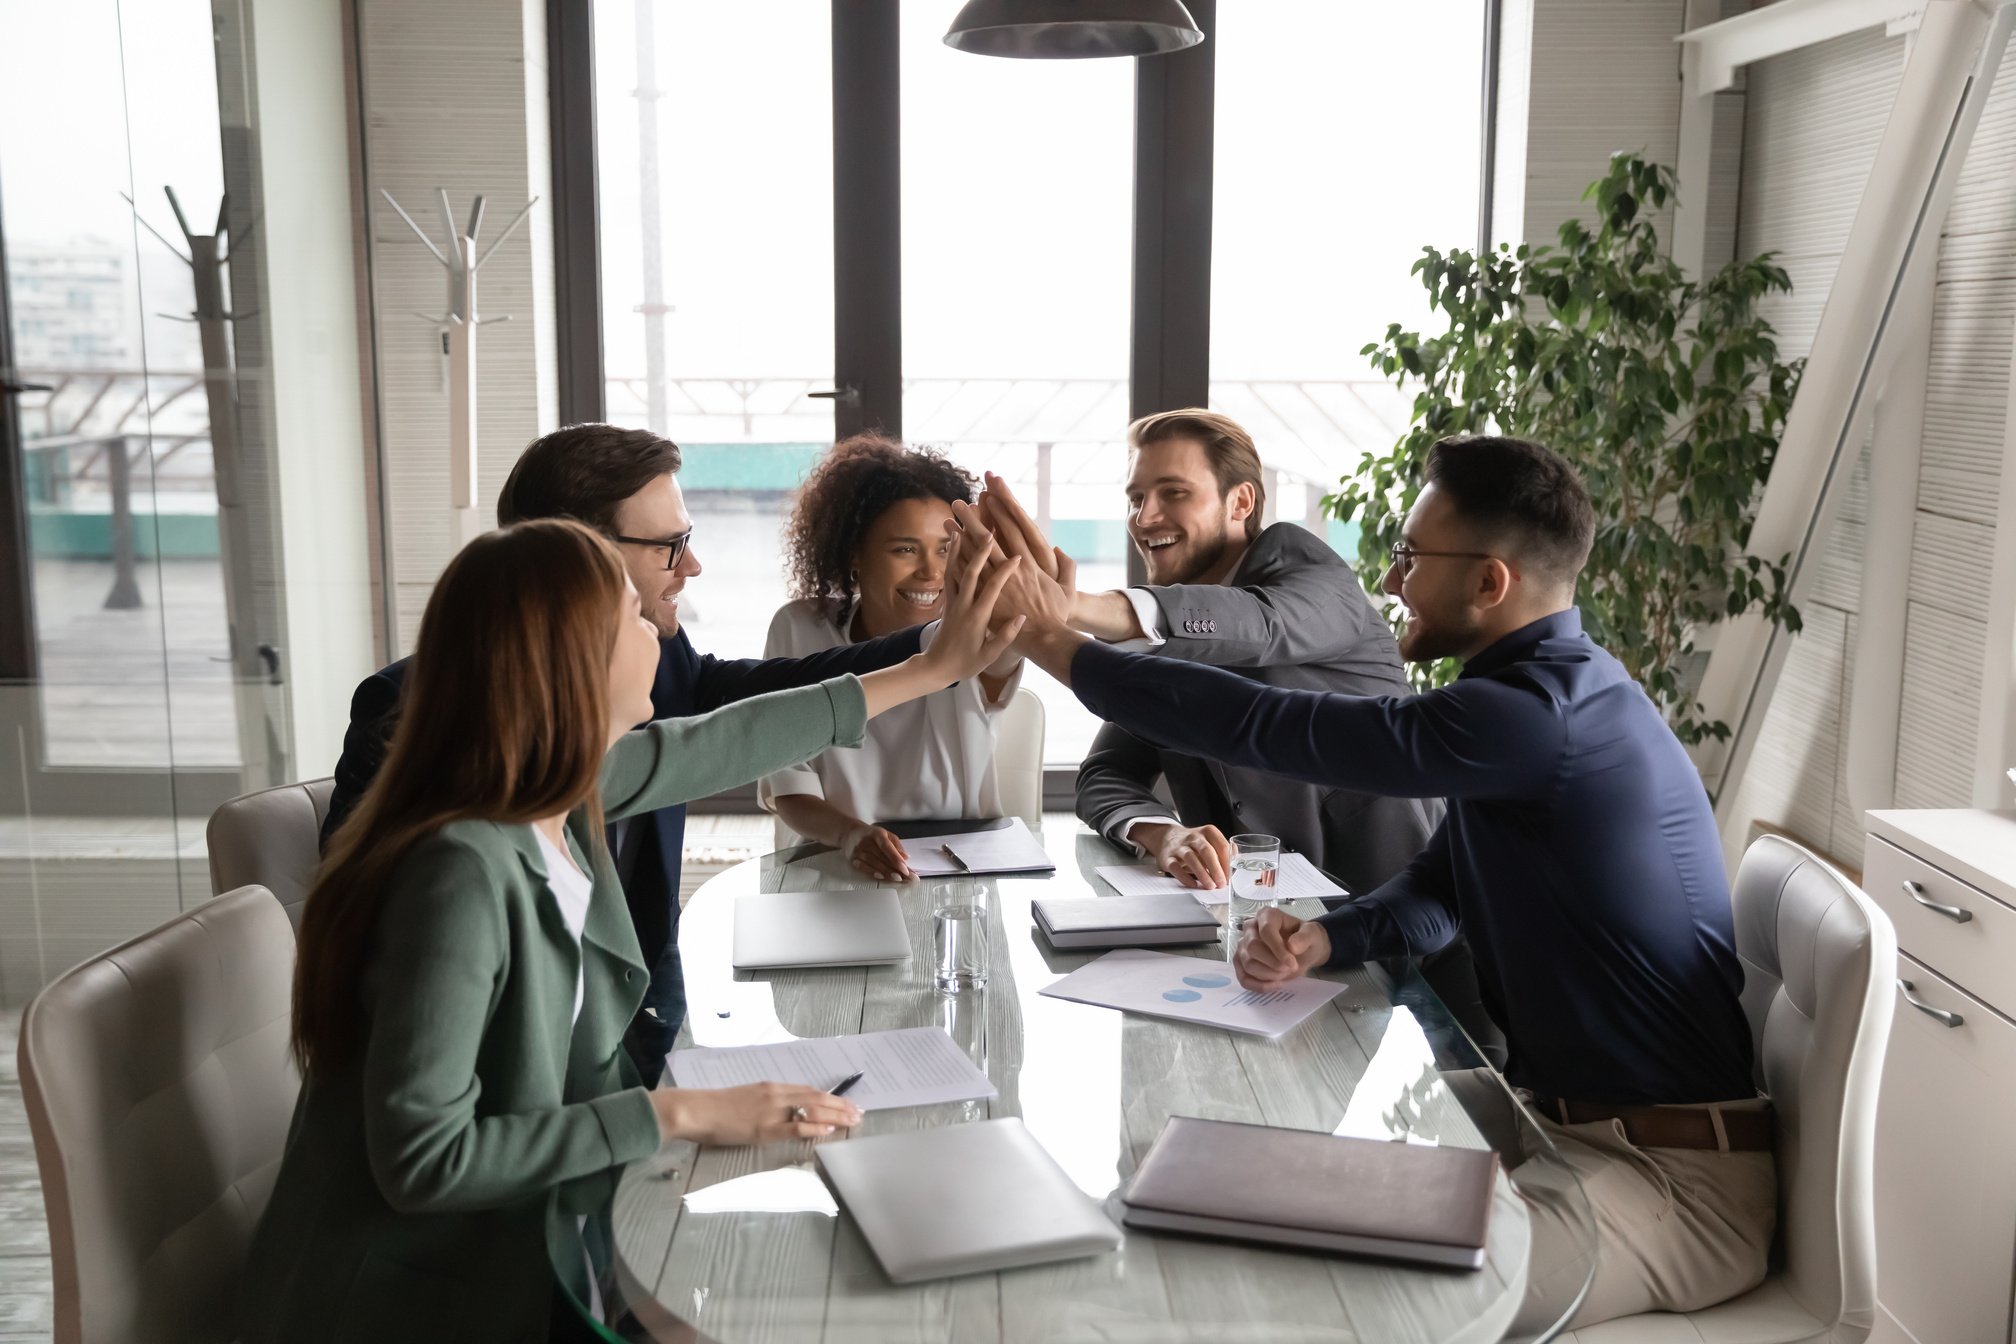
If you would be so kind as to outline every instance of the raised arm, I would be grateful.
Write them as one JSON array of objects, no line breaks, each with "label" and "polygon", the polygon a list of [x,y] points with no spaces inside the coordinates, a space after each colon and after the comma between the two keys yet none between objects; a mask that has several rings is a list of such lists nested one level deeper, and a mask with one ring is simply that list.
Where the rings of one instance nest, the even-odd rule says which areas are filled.
[{"label": "raised arm", "polygon": [[859,678],[842,676],[813,685],[739,700],[705,714],[660,720],[625,735],[613,746],[605,762],[601,781],[605,815],[612,819],[679,804],[752,781],[773,771],[802,763],[833,746],[857,746],[863,739],[869,709]]},{"label": "raised arm", "polygon": [[807,686],[846,674],[860,675],[897,665],[919,652],[926,625],[853,644],[842,645],[800,657],[768,657],[761,659],[722,660],[698,654],[693,709],[699,713],[733,702],[779,690]]},{"label": "raised arm", "polygon": [[1020,567],[1013,561],[986,568],[995,548],[990,540],[978,545],[975,565],[953,587],[941,625],[928,650],[859,678],[844,675],[813,686],[738,701],[697,717],[660,720],[619,738],[608,755],[601,778],[605,815],[614,818],[675,805],[753,780],[774,770],[810,759],[834,745],[855,746],[863,740],[866,718],[979,673],[1008,649],[1024,624],[1020,616],[992,629],[990,624],[1000,592]]},{"label": "raised arm", "polygon": [[[1219,667],[1239,668],[1342,661],[1358,652],[1357,646],[1373,633],[1367,624],[1377,619],[1354,573],[1342,563],[1313,558],[1311,562],[1280,567],[1240,586],[1201,584],[1150,586],[1143,589],[1157,610],[1158,653]],[[1292,544],[1301,538],[1264,539],[1254,545]],[[1389,651],[1392,636],[1384,634]]]},{"label": "raised arm", "polygon": [[1090,711],[1151,743],[1224,762],[1366,793],[1404,797],[1515,797],[1547,786],[1563,725],[1552,703],[1535,692],[1480,677],[1422,695],[1364,697],[1269,687],[1229,672],[1148,655],[1126,654],[1052,625],[1023,640],[1025,655],[1072,688]]}]

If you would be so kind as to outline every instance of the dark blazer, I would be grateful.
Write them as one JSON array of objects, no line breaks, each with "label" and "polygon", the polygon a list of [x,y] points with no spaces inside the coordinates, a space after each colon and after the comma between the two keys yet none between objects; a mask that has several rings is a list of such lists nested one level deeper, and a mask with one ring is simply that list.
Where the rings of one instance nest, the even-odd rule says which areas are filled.
[{"label": "dark blazer", "polygon": [[[1293,524],[1276,523],[1253,541],[1227,584],[1147,587],[1161,611],[1166,642],[1152,651],[1163,656],[1221,667],[1270,686],[1365,695],[1407,694],[1409,689],[1393,635],[1347,564],[1316,536]],[[1321,785],[1155,746],[1115,723],[1102,727],[1077,776],[1076,812],[1086,824],[1115,842],[1130,819],[1174,813],[1185,825],[1214,824],[1227,835],[1248,831],[1274,835],[1357,892],[1367,892],[1400,871],[1425,844],[1442,812],[1437,800],[1380,797],[1345,788]],[[1166,781],[1174,809],[1152,791],[1158,777]]]},{"label": "dark blazer", "polygon": [[[685,808],[682,803],[633,817],[612,830],[610,844],[651,982],[625,1044],[646,1083],[655,1083],[685,1015],[685,995],[677,942]],[[697,715],[754,695],[816,683],[844,673],[863,673],[898,663],[919,651],[922,626],[798,659],[722,659],[696,653],[684,630],[661,641],[661,656],[652,694],[654,720]],[[334,772],[334,789],[322,836],[324,845],[359,800],[383,761],[409,660],[403,659],[366,678],[355,690],[343,752]]]}]

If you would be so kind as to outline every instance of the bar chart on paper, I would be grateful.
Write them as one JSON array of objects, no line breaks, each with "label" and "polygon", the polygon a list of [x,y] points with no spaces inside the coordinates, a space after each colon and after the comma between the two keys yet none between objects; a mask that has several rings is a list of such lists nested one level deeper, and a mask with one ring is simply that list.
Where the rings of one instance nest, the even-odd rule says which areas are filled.
[{"label": "bar chart on paper", "polygon": [[1297,1026],[1343,991],[1342,983],[1302,978],[1273,991],[1257,992],[1243,988],[1221,962],[1135,949],[1116,950],[1082,967],[1040,991],[1044,995],[1083,1003],[1198,1023],[1246,1034],[1277,1037]]}]

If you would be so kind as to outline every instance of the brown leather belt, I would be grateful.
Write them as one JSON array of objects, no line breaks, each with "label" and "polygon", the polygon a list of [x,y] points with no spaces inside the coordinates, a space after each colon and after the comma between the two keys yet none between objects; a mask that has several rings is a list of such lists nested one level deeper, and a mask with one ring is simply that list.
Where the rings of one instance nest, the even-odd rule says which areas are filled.
[{"label": "brown leather belt", "polygon": [[1567,1125],[1617,1120],[1622,1123],[1626,1138],[1637,1147],[1739,1151],[1766,1151],[1773,1147],[1772,1112],[1768,1109],[1729,1109],[1712,1104],[1691,1106],[1624,1107],[1536,1097],[1532,1106],[1538,1114]]}]

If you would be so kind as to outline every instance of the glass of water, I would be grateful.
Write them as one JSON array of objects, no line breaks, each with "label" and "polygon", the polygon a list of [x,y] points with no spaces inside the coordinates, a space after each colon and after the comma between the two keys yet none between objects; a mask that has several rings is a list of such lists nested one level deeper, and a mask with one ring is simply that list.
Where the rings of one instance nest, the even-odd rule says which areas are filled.
[{"label": "glass of water", "polygon": [[934,982],[939,991],[952,992],[968,988],[984,988],[988,982],[989,954],[987,925],[988,897],[986,885],[969,879],[934,884],[930,890],[933,917],[935,960]]},{"label": "glass of water", "polygon": [[1228,960],[1235,956],[1240,943],[1261,911],[1279,904],[1276,882],[1280,863],[1281,844],[1278,837],[1258,834],[1244,834],[1231,837],[1232,859],[1226,926],[1226,947]]}]

